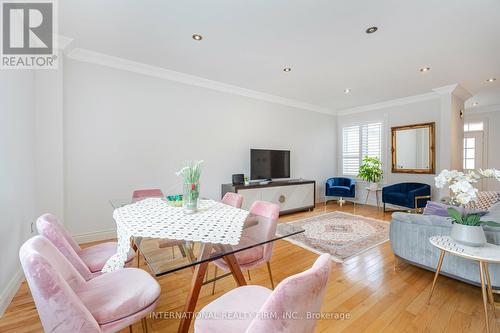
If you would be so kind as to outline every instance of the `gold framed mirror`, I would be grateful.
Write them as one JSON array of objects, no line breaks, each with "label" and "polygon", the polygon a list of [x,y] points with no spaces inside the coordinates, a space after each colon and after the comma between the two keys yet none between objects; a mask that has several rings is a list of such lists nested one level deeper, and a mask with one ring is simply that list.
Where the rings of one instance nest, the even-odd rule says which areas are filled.
[{"label": "gold framed mirror", "polygon": [[435,122],[430,123],[426,123],[393,127],[391,128],[392,144],[392,173],[406,173],[435,174]]}]

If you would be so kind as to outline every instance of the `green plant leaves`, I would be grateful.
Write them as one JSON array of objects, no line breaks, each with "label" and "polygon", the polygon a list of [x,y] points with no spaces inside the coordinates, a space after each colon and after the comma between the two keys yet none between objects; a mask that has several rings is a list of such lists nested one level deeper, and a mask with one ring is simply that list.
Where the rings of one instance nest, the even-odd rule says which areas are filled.
[{"label": "green plant leaves", "polygon": [[457,223],[461,224],[465,224],[462,218],[462,215],[454,208],[451,207],[447,209],[449,216]]},{"label": "green plant leaves", "polygon": [[362,165],[360,166],[359,171],[358,177],[366,181],[373,182],[377,182],[381,181],[383,177],[383,173],[380,160],[376,157],[363,156]]},{"label": "green plant leaves", "polygon": [[495,222],[491,221],[481,221],[480,223],[481,225],[485,225],[493,227],[500,227],[500,223]]},{"label": "green plant leaves", "polygon": [[454,223],[456,223],[469,226],[476,226],[485,225],[493,227],[500,227],[500,223],[495,222],[491,221],[481,221],[480,218],[481,218],[479,214],[469,214],[462,216],[460,212],[454,208],[451,207],[447,209],[449,215],[454,221]]}]

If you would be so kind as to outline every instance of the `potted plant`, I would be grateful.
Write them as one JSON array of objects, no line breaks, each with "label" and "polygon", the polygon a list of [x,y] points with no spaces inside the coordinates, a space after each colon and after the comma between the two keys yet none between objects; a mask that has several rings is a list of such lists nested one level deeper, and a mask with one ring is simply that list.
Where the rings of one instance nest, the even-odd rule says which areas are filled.
[{"label": "potted plant", "polygon": [[188,164],[176,173],[177,176],[182,176],[184,184],[183,185],[183,203],[184,213],[191,214],[197,211],[199,195],[200,187],[199,180],[201,173],[201,165],[203,161],[194,161],[186,163]]},{"label": "potted plant", "polygon": [[[436,188],[443,188],[448,184],[451,192],[450,204],[457,206],[464,206],[476,200],[478,190],[471,185],[482,178],[495,178],[500,181],[500,170],[492,169],[481,170],[477,173],[473,171],[465,173],[455,170],[450,171],[445,169],[435,178]],[[452,227],[450,237],[456,241],[465,245],[478,247],[483,246],[486,242],[486,238],[482,226],[485,225],[496,227],[500,227],[500,224],[492,221],[482,221],[481,216],[477,213],[470,213],[460,212],[457,208],[449,207],[448,213],[452,220]]]},{"label": "potted plant", "polygon": [[362,161],[362,165],[360,167],[358,177],[370,183],[369,187],[374,190],[378,188],[379,184],[378,184],[383,178],[383,173],[380,160],[376,157],[365,156]]}]

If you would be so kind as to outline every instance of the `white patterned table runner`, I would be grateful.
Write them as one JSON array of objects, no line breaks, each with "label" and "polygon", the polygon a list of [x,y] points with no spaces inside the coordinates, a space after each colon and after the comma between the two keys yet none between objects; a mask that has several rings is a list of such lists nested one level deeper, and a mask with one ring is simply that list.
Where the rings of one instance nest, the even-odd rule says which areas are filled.
[{"label": "white patterned table runner", "polygon": [[206,242],[220,244],[238,245],[245,220],[250,212],[210,200],[200,200],[199,211],[193,214],[186,215],[181,207],[173,207],[169,205],[161,198],[150,198],[115,209],[113,216],[117,225],[117,234],[118,240],[117,253],[108,260],[101,272],[110,272],[124,267],[128,252],[130,248],[130,237],[147,237]]}]

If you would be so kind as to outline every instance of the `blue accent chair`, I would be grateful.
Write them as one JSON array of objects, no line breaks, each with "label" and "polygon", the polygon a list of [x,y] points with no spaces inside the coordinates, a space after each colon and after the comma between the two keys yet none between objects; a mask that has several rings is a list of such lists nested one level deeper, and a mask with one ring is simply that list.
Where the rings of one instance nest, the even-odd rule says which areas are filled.
[{"label": "blue accent chair", "polygon": [[387,186],[382,189],[382,199],[384,207],[384,212],[386,211],[385,207],[386,203],[409,208],[414,209],[424,207],[431,198],[431,189],[430,185],[426,184],[418,183],[399,183],[393,185]]},{"label": "blue accent chair", "polygon": [[356,181],[353,179],[341,177],[335,177],[327,180],[325,187],[325,206],[327,202],[327,197],[340,197],[340,203],[342,203],[344,198],[355,198],[355,189]]}]

